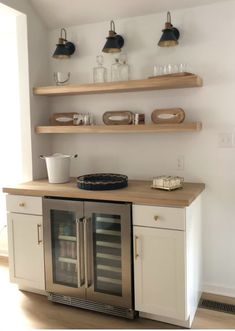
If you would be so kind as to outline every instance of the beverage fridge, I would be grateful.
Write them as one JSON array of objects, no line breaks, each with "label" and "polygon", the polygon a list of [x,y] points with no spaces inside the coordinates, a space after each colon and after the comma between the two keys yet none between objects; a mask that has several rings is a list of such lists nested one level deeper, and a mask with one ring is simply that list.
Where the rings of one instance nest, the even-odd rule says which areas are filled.
[{"label": "beverage fridge", "polygon": [[49,300],[56,302],[134,319],[132,265],[131,260],[132,250],[131,217],[131,204],[125,203],[116,203],[92,201],[87,201],[46,197],[43,201],[44,252],[45,256],[46,286]]}]

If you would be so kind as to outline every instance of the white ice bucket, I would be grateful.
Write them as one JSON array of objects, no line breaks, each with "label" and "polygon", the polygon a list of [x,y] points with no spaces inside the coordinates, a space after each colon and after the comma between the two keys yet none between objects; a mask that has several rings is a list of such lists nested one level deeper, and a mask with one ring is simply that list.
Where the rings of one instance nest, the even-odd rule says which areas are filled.
[{"label": "white ice bucket", "polygon": [[41,155],[40,158],[45,160],[47,169],[49,183],[57,184],[60,183],[65,183],[70,181],[70,168],[71,158],[77,158],[77,154],[73,156],[69,155],[65,155],[60,153],[56,153],[50,156],[45,156]]}]

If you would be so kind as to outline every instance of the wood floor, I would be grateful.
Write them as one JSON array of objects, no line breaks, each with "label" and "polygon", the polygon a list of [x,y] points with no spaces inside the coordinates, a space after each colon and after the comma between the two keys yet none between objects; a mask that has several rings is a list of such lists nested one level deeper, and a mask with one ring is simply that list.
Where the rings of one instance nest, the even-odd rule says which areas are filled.
[{"label": "wood floor", "polygon": [[[176,329],[177,327],[171,325],[145,319],[139,318],[133,321],[80,309],[52,303],[48,301],[46,297],[28,292],[19,291],[16,285],[10,283],[9,281],[7,260],[0,258],[0,330],[39,329]],[[235,329],[235,315],[231,315],[202,309],[198,309],[193,325],[193,329]]]}]

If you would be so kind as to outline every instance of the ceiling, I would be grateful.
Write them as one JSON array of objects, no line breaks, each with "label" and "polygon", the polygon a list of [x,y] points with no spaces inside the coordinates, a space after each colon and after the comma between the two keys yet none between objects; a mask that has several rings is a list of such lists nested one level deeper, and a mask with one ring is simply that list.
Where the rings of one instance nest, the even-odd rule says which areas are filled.
[{"label": "ceiling", "polygon": [[175,9],[185,8],[203,5],[226,0],[118,0],[43,0],[30,0],[34,8],[45,23],[51,29],[66,26],[79,25],[105,21],[112,19],[122,18],[135,16],[139,16]]}]

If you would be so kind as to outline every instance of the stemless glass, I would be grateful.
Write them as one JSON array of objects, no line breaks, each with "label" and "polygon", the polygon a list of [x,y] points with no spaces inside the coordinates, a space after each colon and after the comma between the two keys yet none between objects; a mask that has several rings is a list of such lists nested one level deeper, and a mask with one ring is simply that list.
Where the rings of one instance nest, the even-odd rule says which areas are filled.
[{"label": "stemless glass", "polygon": [[172,64],[168,63],[170,64],[167,64],[167,74],[171,74],[173,69]]},{"label": "stemless glass", "polygon": [[168,73],[168,64],[164,64],[163,67],[163,75],[169,74]]},{"label": "stemless glass", "polygon": [[158,67],[159,66],[155,65],[153,67],[153,76],[157,76],[158,74],[158,69],[157,71]]},{"label": "stemless glass", "polygon": [[178,66],[179,65],[175,64],[173,65],[172,66],[172,73],[175,73],[173,74],[180,72],[178,70]]},{"label": "stemless glass", "polygon": [[163,66],[161,65],[154,65],[153,70],[153,76],[158,76],[163,74]]},{"label": "stemless glass", "polygon": [[54,80],[57,86],[58,85],[65,85],[69,82],[70,76],[70,72],[66,73],[62,72],[54,72]]},{"label": "stemless glass", "polygon": [[179,64],[178,65],[178,72],[180,73],[187,72],[187,64],[185,63],[181,63]]}]

